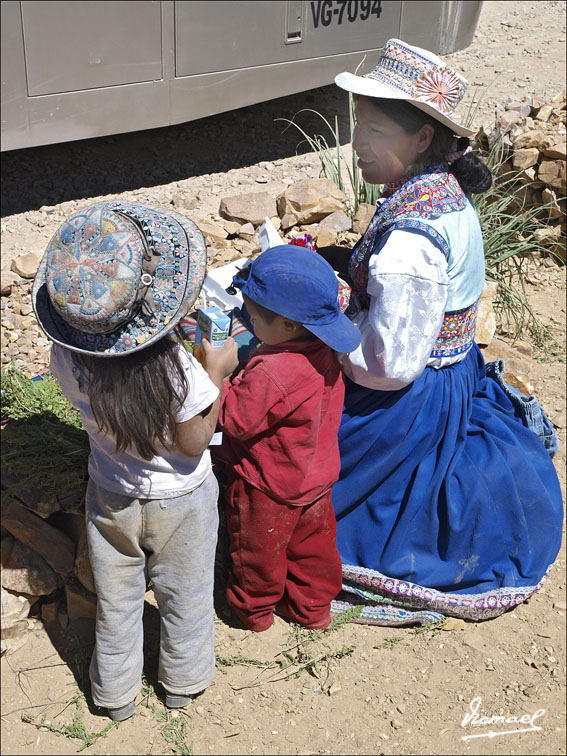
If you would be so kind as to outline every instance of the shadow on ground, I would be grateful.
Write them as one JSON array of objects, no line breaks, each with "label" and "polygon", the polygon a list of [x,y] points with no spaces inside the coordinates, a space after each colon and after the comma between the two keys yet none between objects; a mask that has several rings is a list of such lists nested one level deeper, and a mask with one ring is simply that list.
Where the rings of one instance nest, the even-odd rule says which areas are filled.
[{"label": "shadow on ground", "polygon": [[322,134],[331,142],[331,136],[323,120],[317,115],[304,109],[316,110],[333,124],[338,115],[341,143],[349,142],[348,98],[335,84],[186,123],[169,127],[5,152],[2,156],[1,189],[1,215],[5,216],[38,209],[43,206],[171,183],[192,177],[227,171],[253,165],[263,160],[270,161],[310,152],[309,145],[297,129],[275,119],[291,119],[297,114],[297,121],[308,135]]}]

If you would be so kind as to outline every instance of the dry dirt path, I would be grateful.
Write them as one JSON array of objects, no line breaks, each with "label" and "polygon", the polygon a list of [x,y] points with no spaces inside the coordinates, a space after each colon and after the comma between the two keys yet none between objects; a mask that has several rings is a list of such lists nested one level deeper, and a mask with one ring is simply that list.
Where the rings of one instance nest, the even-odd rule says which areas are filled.
[{"label": "dry dirt path", "polygon": [[[437,632],[349,624],[310,644],[303,637],[299,655],[292,628],[279,618],[271,630],[259,636],[233,626],[220,599],[217,604],[216,649],[220,664],[213,685],[185,712],[165,723],[163,706],[151,695],[132,719],[115,727],[87,748],[91,754],[163,754],[171,752],[205,754],[565,754],[565,561],[563,551],[544,589],[525,604],[494,620]],[[22,252],[41,251],[61,220],[77,206],[111,195],[165,204],[181,192],[188,216],[215,218],[221,195],[253,190],[276,194],[294,179],[317,176],[318,161],[307,153],[291,129],[284,133],[275,118],[291,118],[301,107],[313,107],[331,116],[337,113],[347,135],[345,97],[333,87],[326,88],[169,129],[5,154],[2,175],[2,223],[3,267]],[[109,720],[70,701],[85,687],[93,625],[78,621],[66,625],[38,626],[21,649],[2,658],[1,754],[75,754],[85,741],[58,734],[24,720],[43,716],[53,725],[75,723],[74,736],[80,736],[81,721],[89,733],[101,731]],[[565,6],[564,2],[485,2],[473,46],[449,57],[473,85],[491,85],[476,120],[477,125],[510,100],[534,95],[545,102],[565,86]],[[539,266],[533,272],[529,293],[534,308],[559,345],[565,343],[565,269]],[[561,451],[555,460],[565,492],[565,356],[546,360],[537,394],[559,428]],[[539,730],[504,735],[518,726],[464,727],[461,723],[475,701],[485,716],[530,717]],[[328,653],[318,664],[319,678],[307,672],[269,683],[285,648],[300,664]],[[145,617],[149,683],[154,682],[157,614],[149,593]],[[45,351],[22,359],[30,374],[45,362]],[[245,658],[277,665],[266,669],[240,663]],[[313,132],[318,126],[317,118],[305,116],[304,127]]]}]

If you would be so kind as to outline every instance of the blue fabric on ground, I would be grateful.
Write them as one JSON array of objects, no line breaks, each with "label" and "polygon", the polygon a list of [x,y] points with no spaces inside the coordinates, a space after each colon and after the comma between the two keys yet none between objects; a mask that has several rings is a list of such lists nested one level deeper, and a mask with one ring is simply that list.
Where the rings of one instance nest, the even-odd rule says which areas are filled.
[{"label": "blue fabric on ground", "polygon": [[340,478],[333,488],[333,501],[337,517],[337,543],[344,564],[356,565],[442,591],[467,594],[507,587],[536,586],[560,549],[563,511],[561,493],[553,463],[539,437],[523,425],[507,395],[495,380],[486,377],[484,361],[476,344],[462,362],[439,370],[428,367],[416,381],[398,392],[381,392],[361,387],[347,380],[345,407],[339,434],[342,464]]}]

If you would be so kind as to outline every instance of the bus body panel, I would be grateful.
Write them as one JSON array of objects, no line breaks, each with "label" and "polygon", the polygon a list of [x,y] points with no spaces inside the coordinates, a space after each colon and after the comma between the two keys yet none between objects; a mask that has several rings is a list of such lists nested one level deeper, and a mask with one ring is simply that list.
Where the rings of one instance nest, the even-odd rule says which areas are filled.
[{"label": "bus body panel", "polygon": [[180,0],[130,0],[126,2],[99,0],[5,0],[1,3],[2,87],[2,151],[173,125],[330,84],[336,74],[344,70],[368,72],[375,63],[381,47],[392,36],[443,54],[467,46],[472,40],[482,3],[473,0],[436,2],[428,0],[290,0],[203,2]]}]

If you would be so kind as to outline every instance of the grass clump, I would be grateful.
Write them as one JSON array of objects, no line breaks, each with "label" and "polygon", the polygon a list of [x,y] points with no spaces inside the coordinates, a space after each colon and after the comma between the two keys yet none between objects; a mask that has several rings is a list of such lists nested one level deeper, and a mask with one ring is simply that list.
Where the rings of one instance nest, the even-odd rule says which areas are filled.
[{"label": "grass clump", "polygon": [[93,732],[87,732],[86,726],[84,720],[84,714],[86,707],[86,702],[83,694],[79,692],[73,698],[70,703],[75,704],[75,711],[73,715],[73,721],[69,724],[64,724],[50,721],[43,717],[38,721],[34,720],[31,716],[25,713],[22,716],[22,720],[39,728],[48,730],[57,735],[62,735],[72,740],[80,740],[82,743],[77,750],[78,753],[91,746],[100,739],[107,736],[110,731],[120,725],[120,722],[111,722],[99,731]]},{"label": "grass clump", "polygon": [[15,368],[11,367],[1,373],[2,394],[0,406],[2,420],[9,420],[3,429],[0,456],[3,473],[3,485],[8,494],[18,497],[22,490],[39,492],[44,500],[56,500],[59,495],[85,487],[87,480],[87,466],[89,451],[88,436],[82,425],[78,411],[71,406],[62,393],[58,383],[51,374],[45,374],[41,381],[31,381]]}]

